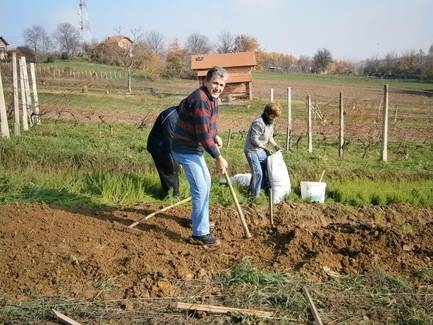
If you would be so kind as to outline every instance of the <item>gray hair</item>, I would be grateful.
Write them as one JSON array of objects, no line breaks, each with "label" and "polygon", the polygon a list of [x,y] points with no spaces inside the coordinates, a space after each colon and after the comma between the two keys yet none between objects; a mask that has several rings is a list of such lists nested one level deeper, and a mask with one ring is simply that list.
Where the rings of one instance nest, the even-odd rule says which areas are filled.
[{"label": "gray hair", "polygon": [[226,79],[228,78],[229,74],[224,68],[216,66],[208,70],[206,77],[206,80],[209,81],[215,76],[217,76],[221,78]]}]

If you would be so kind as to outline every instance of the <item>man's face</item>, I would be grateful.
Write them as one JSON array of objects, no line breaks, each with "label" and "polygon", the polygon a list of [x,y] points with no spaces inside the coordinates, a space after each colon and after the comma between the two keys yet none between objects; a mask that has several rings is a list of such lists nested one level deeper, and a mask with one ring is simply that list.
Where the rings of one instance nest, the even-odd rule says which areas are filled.
[{"label": "man's face", "polygon": [[226,78],[221,78],[220,76],[214,75],[210,81],[205,80],[204,84],[213,98],[218,99],[224,89],[226,82]]}]

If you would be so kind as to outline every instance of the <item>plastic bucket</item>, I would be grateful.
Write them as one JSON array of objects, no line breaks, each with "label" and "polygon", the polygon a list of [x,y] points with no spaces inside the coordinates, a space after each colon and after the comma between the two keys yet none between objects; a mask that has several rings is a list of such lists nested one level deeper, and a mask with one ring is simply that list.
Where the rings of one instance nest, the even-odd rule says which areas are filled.
[{"label": "plastic bucket", "polygon": [[301,181],[300,184],[301,191],[301,195],[302,199],[309,199],[313,202],[318,202],[323,203],[325,199],[325,197],[326,183],[322,182],[315,182]]}]

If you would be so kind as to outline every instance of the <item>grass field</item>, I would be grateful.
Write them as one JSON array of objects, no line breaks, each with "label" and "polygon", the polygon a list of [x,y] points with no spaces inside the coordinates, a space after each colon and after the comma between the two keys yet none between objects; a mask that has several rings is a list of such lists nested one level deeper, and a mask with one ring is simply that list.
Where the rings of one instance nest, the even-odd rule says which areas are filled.
[{"label": "grass field", "polygon": [[[71,126],[71,122],[60,120],[44,120],[42,124],[34,127],[25,135],[7,140],[0,140],[0,176],[1,202],[41,202],[63,204],[86,204],[131,205],[150,200],[158,200],[159,182],[150,156],[146,151],[146,141],[150,126],[138,129],[128,124],[87,123],[78,122]],[[356,145],[346,152],[344,159],[339,159],[333,143],[322,143],[315,154],[307,154],[304,142],[298,149],[284,153],[288,166],[294,193],[290,196],[290,200],[299,200],[299,181],[304,180],[317,180],[323,169],[327,171],[324,179],[328,184],[328,200],[355,205],[369,204],[382,205],[393,203],[406,203],[418,206],[431,206],[433,202],[433,154],[430,145],[413,145],[414,154],[405,160],[391,154],[392,163],[381,162],[377,158],[380,148],[373,149],[376,157],[362,158],[362,148]],[[233,134],[229,148],[223,148],[223,153],[228,159],[231,174],[248,172],[248,167],[242,151],[243,137],[241,133]],[[218,177],[214,179],[212,200],[231,205],[231,199],[227,188],[218,185]],[[241,203],[246,201],[246,190],[238,187]],[[182,177],[182,193],[187,196],[187,184]],[[221,132],[223,139],[228,142],[228,132]],[[277,142],[283,143],[283,134],[276,137]],[[262,197],[259,202],[266,203],[266,198]],[[210,167],[213,162],[206,156]]]},{"label": "grass field", "polygon": [[389,80],[371,77],[355,76],[327,75],[323,75],[300,73],[292,73],[288,74],[284,73],[259,71],[252,72],[254,78],[266,80],[281,80],[289,82],[300,82],[321,84],[328,85],[361,86],[374,87],[381,87],[385,83],[389,84],[391,88],[422,90],[427,90],[433,93],[433,82],[429,81],[405,80],[397,80],[393,79]]},{"label": "grass field", "polygon": [[[164,107],[175,105],[196,86],[194,81],[164,80],[153,82],[135,80],[134,95],[125,95],[125,83],[120,80],[83,81],[51,78],[39,85],[39,96],[44,117],[42,125],[35,127],[22,137],[0,141],[0,159],[3,187],[1,202],[54,200],[60,204],[63,196],[74,202],[81,199],[96,204],[132,204],[157,197],[158,180],[149,155],[145,150],[147,134],[155,116]],[[336,144],[338,131],[336,127],[337,107],[329,102],[315,102],[327,117],[327,121],[315,121],[314,152],[309,154],[306,149],[305,124],[300,122],[306,119],[305,102],[293,100],[294,131],[291,150],[284,153],[292,180],[293,193],[290,199],[299,199],[299,182],[303,180],[317,180],[323,169],[327,171],[325,179],[328,185],[328,200],[356,205],[369,204],[381,205],[393,203],[407,203],[417,205],[432,205],[433,151],[429,136],[431,99],[422,96],[400,97],[393,95],[394,102],[398,99],[399,114],[390,123],[392,134],[389,150],[389,163],[380,162],[380,135],[367,128],[359,128],[361,122],[368,124],[377,118],[375,104],[350,101],[348,107],[365,106],[353,112],[348,108],[346,136],[349,140],[343,159],[337,156]],[[251,120],[260,113],[267,98],[257,96],[249,103],[225,104],[221,105],[219,129],[226,142],[231,131],[230,148],[224,148],[223,152],[229,159],[231,174],[249,172],[242,150],[245,132]],[[351,76],[329,76],[267,72],[254,72],[254,78],[258,80],[257,93],[263,93],[270,81],[278,83],[269,85],[280,87],[286,82],[308,84],[313,92],[329,93],[328,88],[321,90],[322,84],[337,90],[341,85],[359,90],[358,96],[370,96],[371,89],[380,89],[383,80]],[[80,70],[106,71],[117,68],[89,63],[83,60],[58,60],[54,63],[41,65]],[[391,80],[391,86],[416,90],[433,88],[431,83]],[[283,148],[286,140],[284,122],[287,116],[285,111],[278,122],[275,137]],[[228,195],[220,201],[230,203],[229,195],[215,183],[213,196]],[[11,87],[7,80],[5,84],[7,103],[12,102]],[[87,187],[89,179],[99,183],[99,190]],[[55,189],[62,195],[56,199],[51,189]],[[242,203],[246,200],[244,190],[240,189]],[[187,191],[184,181],[181,186]]]}]

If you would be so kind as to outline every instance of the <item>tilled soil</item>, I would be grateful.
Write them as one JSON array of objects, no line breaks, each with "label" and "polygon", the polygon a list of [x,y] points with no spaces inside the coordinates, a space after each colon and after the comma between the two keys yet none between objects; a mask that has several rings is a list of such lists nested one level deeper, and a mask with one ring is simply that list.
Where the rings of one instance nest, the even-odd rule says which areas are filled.
[{"label": "tilled soil", "polygon": [[216,206],[211,207],[211,217],[215,223],[214,234],[223,241],[219,248],[204,248],[190,244],[188,240],[191,233],[187,223],[191,207],[176,208],[154,217],[132,229],[125,227],[145,214],[158,210],[162,206],[149,204],[124,210],[84,208],[69,209],[44,205],[7,205],[0,208],[0,300],[25,300],[40,296],[113,299],[172,296],[180,293],[174,283],[179,279],[207,279],[216,273],[228,268],[245,256],[250,256],[252,264],[262,269],[277,271],[291,270],[318,279],[328,276],[330,272],[342,274],[366,273],[374,268],[400,274],[406,274],[432,265],[433,253],[433,209],[402,206],[354,208],[337,204],[317,204],[283,203],[274,208],[274,227],[270,226],[265,206],[243,206],[244,212],[253,237],[247,240],[243,238],[243,230],[235,209]]}]

